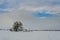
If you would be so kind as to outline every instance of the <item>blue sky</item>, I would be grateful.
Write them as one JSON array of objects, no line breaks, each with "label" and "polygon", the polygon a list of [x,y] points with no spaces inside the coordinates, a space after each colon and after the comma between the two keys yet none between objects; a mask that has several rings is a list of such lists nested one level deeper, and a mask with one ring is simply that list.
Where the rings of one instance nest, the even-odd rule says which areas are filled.
[{"label": "blue sky", "polygon": [[[40,28],[42,29],[48,28],[49,29],[49,28],[51,29],[50,27],[52,27],[52,29],[59,29],[59,27],[60,25],[59,24],[60,24],[60,0],[0,0],[0,18],[1,20],[0,20],[0,26],[2,26],[2,27],[7,28],[8,27],[9,28],[8,26],[12,26],[12,24],[14,21],[22,21],[24,25],[24,27],[28,28],[27,27],[29,28],[28,26],[31,26],[30,28],[33,28],[33,26],[38,29]],[[27,25],[27,24],[29,24]],[[40,26],[42,26],[40,27]],[[58,27],[56,28],[56,27]],[[36,24],[37,24],[37,25]],[[4,26],[5,26],[5,27]],[[37,27],[38,26],[38,27]],[[54,27],[55,27],[55,28]]]}]

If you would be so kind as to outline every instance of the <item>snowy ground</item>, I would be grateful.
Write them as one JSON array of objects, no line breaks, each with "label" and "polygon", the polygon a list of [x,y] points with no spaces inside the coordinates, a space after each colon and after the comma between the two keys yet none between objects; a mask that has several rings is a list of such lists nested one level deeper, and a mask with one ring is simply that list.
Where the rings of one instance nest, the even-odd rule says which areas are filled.
[{"label": "snowy ground", "polygon": [[16,32],[4,31],[0,31],[0,40],[60,40],[60,32],[58,31],[40,31],[28,32]]}]

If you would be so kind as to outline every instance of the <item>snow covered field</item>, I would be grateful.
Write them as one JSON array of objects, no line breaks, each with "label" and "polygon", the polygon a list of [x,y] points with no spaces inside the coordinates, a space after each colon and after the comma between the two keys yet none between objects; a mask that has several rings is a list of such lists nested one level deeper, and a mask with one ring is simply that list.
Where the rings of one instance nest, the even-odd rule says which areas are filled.
[{"label": "snow covered field", "polygon": [[0,31],[0,40],[60,40],[60,32],[58,31],[40,31],[28,32],[16,32],[4,31]]}]

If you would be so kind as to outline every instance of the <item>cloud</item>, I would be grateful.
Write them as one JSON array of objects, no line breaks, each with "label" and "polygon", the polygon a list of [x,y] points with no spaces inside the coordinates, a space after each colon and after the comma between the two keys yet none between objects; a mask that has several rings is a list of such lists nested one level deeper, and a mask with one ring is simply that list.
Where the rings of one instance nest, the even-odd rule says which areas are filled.
[{"label": "cloud", "polygon": [[[60,18],[60,17],[56,17],[59,16],[56,14],[58,13],[45,13],[48,14],[53,15],[53,14],[58,16],[55,17],[53,17],[44,19],[45,17],[38,18],[33,16],[32,13],[36,11],[32,10],[29,10],[29,9],[27,10],[26,11],[26,5],[24,9],[24,5],[23,7],[19,9],[15,12],[15,17],[14,18],[17,19],[15,18],[16,16],[18,20],[21,20],[23,22],[24,26],[24,27],[34,29],[54,29],[52,30],[57,29],[57,31],[60,26],[59,24],[60,20],[59,22]],[[28,9],[28,5],[27,7]],[[29,7],[30,8],[31,9],[31,7]],[[11,17],[13,18],[13,16]],[[40,11],[39,10],[39,12],[40,12]],[[43,10],[43,12],[44,12],[44,11]],[[46,12],[47,12],[47,11],[46,10]],[[41,12],[41,14],[42,14],[42,13]],[[17,17],[17,16],[18,16],[19,17]],[[42,18],[43,18],[43,19],[42,20]]]},{"label": "cloud", "polygon": [[[23,25],[24,28],[37,29],[60,29],[60,17],[54,17],[43,19],[40,18],[44,18],[46,17],[36,18],[33,14],[32,16],[33,12],[39,11],[37,12],[41,12],[42,15],[44,11],[44,13],[48,13],[44,15],[50,14],[48,15],[54,15],[52,14],[59,16],[60,10],[60,5],[57,4],[55,5],[56,4],[52,5],[53,2],[56,2],[56,0],[17,0],[19,1],[13,0],[7,0],[6,2],[10,5],[6,5],[8,6],[8,8],[2,9],[0,9],[1,10],[3,11],[0,11],[5,13],[3,14],[0,13],[0,20],[1,18],[0,23],[1,29],[2,27],[5,28],[10,28],[14,22],[14,21],[18,20],[16,21],[22,21]],[[57,1],[58,3],[58,0]],[[16,2],[17,2],[17,3],[16,4]],[[6,12],[7,11],[9,12]]]},{"label": "cloud", "polygon": [[[59,0],[56,1],[56,0],[3,0],[3,1],[1,0],[2,3],[0,4],[0,8],[4,9],[2,11],[6,9],[9,9],[13,11],[14,10],[18,9],[20,7],[20,9],[24,9],[24,10],[30,10],[30,11],[41,11],[42,12],[42,11],[47,11],[47,12],[56,13],[60,12],[59,10],[60,10],[60,6],[59,3],[60,1]],[[8,10],[6,10],[7,12]],[[12,10],[12,9],[14,9]]]},{"label": "cloud", "polygon": [[4,0],[0,0],[0,4],[2,4]]},{"label": "cloud", "polygon": [[0,7],[0,13],[4,13],[11,12],[15,10],[16,10],[16,7],[17,9],[20,4],[19,5],[18,0],[17,1],[15,0],[1,0]]},{"label": "cloud", "polygon": [[8,13],[6,14],[1,14],[0,17],[0,25],[1,27],[0,28],[11,28],[14,22],[17,21],[21,21],[23,23],[23,27],[29,29],[43,29],[41,30],[45,29],[48,29],[53,30],[51,29],[56,30],[58,30],[60,27],[59,23],[60,25],[60,18],[59,17],[55,17],[44,19],[42,19],[34,17],[30,11],[29,12],[27,11],[17,11],[17,12],[9,14]]},{"label": "cloud", "polygon": [[59,0],[22,0],[22,4],[26,5],[35,6],[35,7],[39,6],[50,5],[48,6],[59,5],[60,3],[59,4],[60,1]]},{"label": "cloud", "polygon": [[34,15],[38,17],[56,17],[58,15],[52,14],[51,14],[43,12],[42,13],[40,12],[35,12]]},{"label": "cloud", "polygon": [[37,11],[49,13],[54,14],[60,13],[60,6],[41,6],[37,7],[29,6],[22,6],[18,9],[21,10],[32,11],[32,12]]}]

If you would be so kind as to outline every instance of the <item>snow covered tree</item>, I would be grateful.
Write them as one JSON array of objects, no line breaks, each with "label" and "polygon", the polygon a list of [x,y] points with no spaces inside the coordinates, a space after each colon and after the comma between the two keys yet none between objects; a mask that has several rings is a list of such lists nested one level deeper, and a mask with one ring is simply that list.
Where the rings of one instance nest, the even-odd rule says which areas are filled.
[{"label": "snow covered tree", "polygon": [[17,32],[18,31],[22,31],[23,30],[22,23],[17,21],[15,22],[14,22],[13,26],[13,30]]}]

